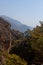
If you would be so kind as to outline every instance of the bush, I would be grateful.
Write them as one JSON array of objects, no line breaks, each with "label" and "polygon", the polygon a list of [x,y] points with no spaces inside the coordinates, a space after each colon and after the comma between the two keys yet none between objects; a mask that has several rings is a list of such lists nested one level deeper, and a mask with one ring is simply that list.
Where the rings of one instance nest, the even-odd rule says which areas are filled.
[{"label": "bush", "polygon": [[[5,60],[5,64],[2,62],[1,61],[1,65],[4,65],[2,64],[7,65],[27,65],[27,62],[22,59],[18,56],[14,54],[11,55],[7,53],[4,53],[3,55]],[[0,58],[2,56],[1,52],[0,54]]]}]

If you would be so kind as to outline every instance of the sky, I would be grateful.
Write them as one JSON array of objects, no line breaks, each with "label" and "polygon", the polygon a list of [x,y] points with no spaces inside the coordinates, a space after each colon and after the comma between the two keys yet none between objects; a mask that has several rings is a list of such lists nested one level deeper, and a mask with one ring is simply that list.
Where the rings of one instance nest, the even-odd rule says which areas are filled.
[{"label": "sky", "polygon": [[10,17],[19,21],[22,23],[32,27],[35,27],[36,25],[40,25],[39,24],[40,19],[42,22],[43,18],[43,0],[0,0],[0,16],[3,15]]}]

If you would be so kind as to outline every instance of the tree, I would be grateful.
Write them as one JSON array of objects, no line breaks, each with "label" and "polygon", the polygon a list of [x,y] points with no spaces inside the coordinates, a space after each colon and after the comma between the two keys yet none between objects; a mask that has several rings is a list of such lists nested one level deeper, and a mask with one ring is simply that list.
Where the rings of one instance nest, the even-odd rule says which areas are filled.
[{"label": "tree", "polygon": [[[43,61],[43,21],[39,23],[42,25],[39,26],[35,26],[37,27],[33,29],[30,33],[32,37],[30,38],[32,38],[31,45],[32,43],[32,48],[35,49],[35,54],[36,52],[35,56],[36,55],[35,59],[37,57],[36,61],[39,61],[42,63]],[[39,60],[37,60],[37,59],[38,59]]]}]

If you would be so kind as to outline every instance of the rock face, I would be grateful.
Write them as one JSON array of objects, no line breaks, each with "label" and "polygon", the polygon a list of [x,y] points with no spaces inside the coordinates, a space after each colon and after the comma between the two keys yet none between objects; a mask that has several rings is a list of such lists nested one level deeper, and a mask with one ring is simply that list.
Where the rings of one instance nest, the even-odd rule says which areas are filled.
[{"label": "rock face", "polygon": [[28,30],[28,29],[32,30],[32,27],[28,26],[23,24],[18,21],[6,16],[1,16],[1,17],[10,23],[13,29],[20,31],[20,32],[24,32]]}]

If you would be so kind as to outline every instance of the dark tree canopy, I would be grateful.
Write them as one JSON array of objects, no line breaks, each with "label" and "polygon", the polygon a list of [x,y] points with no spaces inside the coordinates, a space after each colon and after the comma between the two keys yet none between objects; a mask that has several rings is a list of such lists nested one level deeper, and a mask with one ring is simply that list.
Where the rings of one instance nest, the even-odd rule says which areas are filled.
[{"label": "dark tree canopy", "polygon": [[[40,26],[35,26],[37,27],[32,30],[27,30],[26,32],[22,33],[13,29],[11,29],[11,24],[7,22],[7,21],[0,17],[0,60],[2,64],[3,65],[3,63],[4,63],[8,62],[9,65],[12,65],[10,64],[14,65],[15,62],[15,65],[25,65],[29,64],[27,65],[31,64],[36,63],[34,64],[39,64],[43,63],[43,21],[40,21]],[[22,62],[23,60],[23,64]],[[6,65],[5,63],[4,65]],[[2,58],[2,59],[1,60],[1,58]],[[3,61],[4,59],[4,62]],[[5,60],[6,60],[6,61],[5,62]],[[20,61],[20,62],[19,63],[19,61]],[[17,62],[17,63],[16,64],[16,62]]]}]

